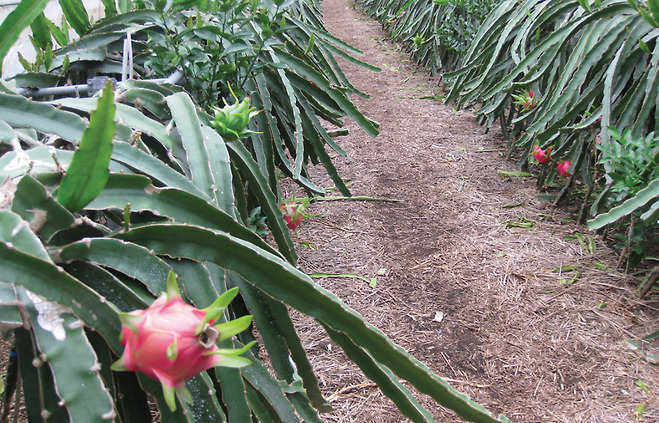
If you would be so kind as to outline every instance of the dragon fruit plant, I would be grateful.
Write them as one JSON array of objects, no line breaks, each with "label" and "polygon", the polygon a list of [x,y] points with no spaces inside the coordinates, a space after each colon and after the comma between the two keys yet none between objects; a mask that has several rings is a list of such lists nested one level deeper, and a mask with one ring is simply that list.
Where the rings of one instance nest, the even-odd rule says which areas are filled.
[{"label": "dragon fruit plant", "polygon": [[237,368],[251,364],[250,360],[240,356],[251,348],[256,340],[240,349],[219,349],[216,343],[227,339],[248,328],[252,320],[252,316],[246,315],[232,321],[213,325],[222,314],[227,306],[238,293],[238,287],[227,291],[208,307],[200,310],[184,302],[178,288],[175,274],[170,272],[167,281],[167,290],[151,306],[144,310],[136,310],[118,315],[122,323],[121,344],[125,347],[122,357],[111,366],[114,371],[138,371],[161,383],[167,405],[172,411],[176,410],[175,395],[187,403],[192,403],[193,399],[185,385],[185,381],[210,368],[218,366]]},{"label": "dragon fruit plant", "polygon": [[402,16],[407,12],[404,10],[399,12],[398,12],[393,19],[389,19],[388,22],[390,25],[394,25],[397,21],[399,16],[403,17]]},{"label": "dragon fruit plant", "polygon": [[536,108],[538,103],[538,99],[533,90],[521,90],[516,94],[512,95],[515,104],[521,107],[521,112],[525,113],[532,110]]}]

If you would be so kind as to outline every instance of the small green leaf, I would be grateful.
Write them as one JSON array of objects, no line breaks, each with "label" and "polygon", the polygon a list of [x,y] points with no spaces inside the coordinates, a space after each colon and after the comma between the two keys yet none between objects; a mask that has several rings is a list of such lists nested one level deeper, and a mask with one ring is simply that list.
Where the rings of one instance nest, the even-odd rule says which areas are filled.
[{"label": "small green leaf", "polygon": [[650,394],[651,392],[650,388],[648,386],[645,382],[641,380],[637,380],[635,383],[635,385],[639,387],[646,393]]},{"label": "small green leaf", "polygon": [[633,339],[627,339],[626,344],[626,346],[630,349],[634,351],[640,351],[642,348],[641,344],[637,341]]},{"label": "small green leaf", "polygon": [[65,46],[69,44],[68,24],[66,26],[66,20],[62,16],[62,28],[58,27],[55,23],[47,19],[46,22],[55,41],[61,46]]},{"label": "small green leaf", "polygon": [[213,326],[218,330],[220,334],[218,340],[221,341],[228,339],[237,334],[247,329],[250,325],[252,321],[252,315],[246,315],[228,322]]},{"label": "small green leaf", "polygon": [[105,88],[95,111],[91,113],[89,126],[84,132],[78,149],[75,153],[58,190],[58,201],[72,212],[78,212],[101,193],[109,177],[109,164],[112,151],[112,143],[115,127],[114,117],[115,108],[112,83],[110,81]]},{"label": "small green leaf", "polygon": [[524,205],[524,203],[523,201],[521,202],[509,204],[500,207],[503,208],[513,208],[518,207]]},{"label": "small green leaf", "polygon": [[567,266],[563,266],[552,269],[553,272],[567,272],[577,270],[579,269],[579,266],[573,265],[565,265]]},{"label": "small green leaf", "polygon": [[578,281],[582,274],[582,272],[577,272],[574,277],[568,280],[567,279],[563,279],[559,282],[562,282],[560,283],[566,286],[570,286],[574,284],[574,283]]},{"label": "small green leaf", "polygon": [[498,170],[497,172],[498,174],[502,174],[508,176],[529,177],[534,177],[538,175],[528,172],[512,171]]},{"label": "small green leaf", "polygon": [[589,14],[591,11],[589,3],[589,0],[578,0],[578,2]]},{"label": "small green leaf", "polygon": [[166,286],[166,293],[168,300],[176,298],[180,298],[181,296],[178,286],[176,275],[173,271],[170,270],[167,277]]},{"label": "small green leaf", "polygon": [[38,46],[42,49],[46,49],[46,47],[50,45],[52,47],[51,35],[50,30],[47,24],[45,16],[42,12],[30,25],[34,39]]},{"label": "small green leaf", "polygon": [[647,5],[652,15],[653,19],[655,22],[659,22],[659,0],[647,0]]},{"label": "small green leaf", "polygon": [[593,265],[596,269],[604,271],[608,269],[608,266],[602,263],[598,262],[593,262]]},{"label": "small green leaf", "polygon": [[167,359],[171,361],[176,360],[178,356],[178,347],[176,339],[167,349],[166,352]]},{"label": "small green leaf", "polygon": [[648,10],[644,8],[639,8],[638,10],[641,15],[645,21],[649,24],[654,27],[658,27],[659,25],[655,20],[654,18]]},{"label": "small green leaf", "polygon": [[131,10],[133,2],[130,0],[119,0],[118,3],[120,12],[125,14]]},{"label": "small green leaf", "polygon": [[659,338],[659,331],[656,331],[651,334],[644,337],[643,336],[643,340],[650,340]]},{"label": "small green leaf", "polygon": [[305,51],[305,54],[308,54],[310,50],[311,50],[314,48],[315,42],[315,35],[316,34],[312,33],[309,39],[309,41],[307,47]]}]

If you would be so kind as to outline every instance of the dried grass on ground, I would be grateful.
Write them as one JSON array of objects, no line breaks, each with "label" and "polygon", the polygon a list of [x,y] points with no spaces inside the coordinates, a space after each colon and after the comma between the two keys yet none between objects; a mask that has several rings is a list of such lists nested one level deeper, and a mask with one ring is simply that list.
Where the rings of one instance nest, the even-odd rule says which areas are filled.
[{"label": "dried grass on ground", "polygon": [[[438,95],[439,83],[412,64],[407,55],[389,41],[379,24],[360,14],[350,0],[325,0],[322,7],[329,31],[364,51],[362,59],[383,69],[379,74],[341,62],[349,79],[371,99],[353,98],[362,112],[381,123],[381,136],[371,139],[350,122],[351,135],[340,140],[351,160],[336,159],[340,174],[349,181],[353,194],[400,201],[363,202],[351,201],[325,201],[312,204],[309,211],[320,216],[305,222],[296,237],[302,269],[309,273],[350,273],[378,279],[375,289],[355,278],[329,278],[317,280],[429,367],[489,409],[519,422],[635,422],[634,409],[645,402],[645,421],[659,421],[659,372],[625,344],[626,339],[643,336],[657,329],[659,302],[637,299],[634,280],[614,270],[617,256],[596,235],[597,253],[591,254],[576,241],[563,240],[576,231],[587,235],[587,229],[567,220],[571,212],[540,200],[533,181],[498,174],[497,170],[516,171],[515,164],[502,158],[503,142],[497,133],[484,134],[469,111],[454,111],[451,106],[421,98]],[[404,422],[404,418],[359,371],[312,321],[298,316],[298,326],[324,390],[337,411],[323,417],[330,422]],[[424,402],[442,422],[460,421],[430,401]],[[533,229],[505,227],[505,222],[524,218],[534,222]],[[315,181],[329,187],[332,183],[318,168]],[[555,272],[557,267],[578,265],[579,271]],[[649,386],[652,393],[646,393],[634,383],[640,380]],[[570,287],[560,282],[572,279],[580,271],[581,275]],[[595,263],[605,264],[608,270],[599,270]],[[288,186],[288,194],[301,193]],[[658,345],[645,345],[648,352]]]}]

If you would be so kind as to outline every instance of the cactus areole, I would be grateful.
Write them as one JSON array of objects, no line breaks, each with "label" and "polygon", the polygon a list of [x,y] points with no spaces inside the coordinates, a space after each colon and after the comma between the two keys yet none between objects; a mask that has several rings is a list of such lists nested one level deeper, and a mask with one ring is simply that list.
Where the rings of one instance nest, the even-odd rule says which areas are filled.
[{"label": "cactus areole", "polygon": [[250,360],[239,356],[252,346],[252,342],[239,350],[218,348],[216,342],[229,338],[247,328],[251,322],[251,316],[247,316],[225,323],[213,326],[214,322],[220,317],[228,304],[237,294],[237,289],[229,290],[207,308],[202,310],[185,303],[179,292],[175,275],[171,271],[167,281],[167,292],[162,294],[149,308],[119,314],[122,325],[121,344],[125,347],[122,357],[111,366],[113,370],[138,371],[162,383],[165,400],[170,409],[176,410],[175,394],[183,401],[190,403],[192,399],[185,385],[185,381],[214,366],[241,367],[250,364]]}]

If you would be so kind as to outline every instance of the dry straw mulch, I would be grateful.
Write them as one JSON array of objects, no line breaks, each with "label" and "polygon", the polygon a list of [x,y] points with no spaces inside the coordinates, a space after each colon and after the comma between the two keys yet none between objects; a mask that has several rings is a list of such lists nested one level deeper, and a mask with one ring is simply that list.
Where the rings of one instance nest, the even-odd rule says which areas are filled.
[{"label": "dry straw mulch", "polygon": [[[340,140],[351,159],[335,159],[341,175],[348,180],[353,194],[400,201],[324,201],[311,204],[308,211],[320,215],[305,222],[296,235],[301,268],[308,273],[349,273],[378,279],[375,289],[357,278],[326,278],[317,280],[430,368],[495,413],[502,413],[515,422],[635,422],[635,408],[645,403],[644,421],[659,421],[659,371],[643,359],[644,352],[657,352],[657,344],[644,343],[644,351],[634,351],[625,344],[627,339],[640,337],[658,329],[658,302],[639,299],[635,291],[636,280],[615,270],[617,257],[601,238],[570,220],[573,210],[558,208],[538,198],[535,182],[497,172],[519,170],[501,155],[505,145],[498,133],[485,133],[469,111],[454,111],[452,106],[421,98],[439,94],[439,83],[409,61],[409,56],[388,40],[380,25],[359,12],[349,0],[324,0],[324,18],[330,32],[364,51],[362,59],[383,69],[379,74],[342,62],[343,69],[354,84],[372,98],[353,97],[356,104],[367,115],[381,123],[381,135],[373,140],[350,122],[351,135]],[[313,321],[298,315],[298,326],[323,389],[337,411],[323,417],[330,422],[401,422],[406,421]],[[425,397],[422,401],[441,422],[461,421]],[[594,236],[597,252],[588,251],[577,241],[564,238],[577,232]],[[314,169],[315,181],[325,186],[333,185],[320,169]],[[520,222],[521,217],[533,223],[533,228],[507,227],[505,222]],[[288,187],[287,194],[305,195],[293,187]],[[649,393],[637,386],[637,380],[648,384]],[[563,266],[576,266],[578,270],[556,271]]]}]

